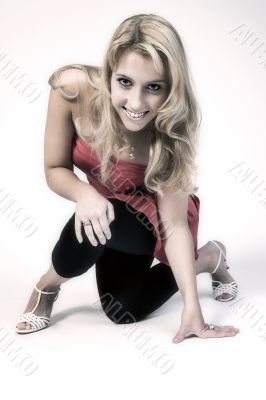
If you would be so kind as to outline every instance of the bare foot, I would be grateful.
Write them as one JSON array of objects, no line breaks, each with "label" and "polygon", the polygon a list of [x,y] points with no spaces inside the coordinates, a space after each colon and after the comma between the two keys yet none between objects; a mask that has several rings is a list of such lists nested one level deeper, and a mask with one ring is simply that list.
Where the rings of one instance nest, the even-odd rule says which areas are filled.
[{"label": "bare foot", "polygon": [[[41,294],[40,301],[38,306],[34,312],[35,315],[40,316],[45,316],[49,318],[51,314],[52,309],[54,300],[57,294],[58,293],[53,293],[55,294]],[[34,289],[32,293],[28,303],[23,313],[29,312],[33,310],[37,303],[39,292],[38,292]],[[41,278],[40,280],[36,285],[37,288],[44,291],[56,291],[61,287],[59,286],[45,286]],[[21,322],[16,325],[16,328],[23,330],[24,329],[30,329],[32,328],[31,324],[23,322]]]}]

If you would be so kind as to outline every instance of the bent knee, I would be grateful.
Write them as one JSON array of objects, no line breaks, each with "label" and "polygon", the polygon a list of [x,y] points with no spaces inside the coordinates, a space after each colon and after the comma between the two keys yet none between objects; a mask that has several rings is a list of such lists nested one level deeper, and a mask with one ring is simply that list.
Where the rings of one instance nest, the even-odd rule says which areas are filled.
[{"label": "bent knee", "polygon": [[127,303],[126,305],[125,301],[124,301],[113,296],[109,293],[106,293],[100,297],[101,304],[104,312],[109,319],[113,322],[117,324],[124,324],[137,322],[137,318],[136,317],[132,311],[132,306],[131,309]]}]

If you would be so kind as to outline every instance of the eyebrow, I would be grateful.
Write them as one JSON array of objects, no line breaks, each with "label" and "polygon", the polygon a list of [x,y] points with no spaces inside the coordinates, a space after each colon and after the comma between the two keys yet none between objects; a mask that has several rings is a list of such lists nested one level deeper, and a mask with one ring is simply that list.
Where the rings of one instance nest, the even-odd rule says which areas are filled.
[{"label": "eyebrow", "polygon": [[[134,80],[131,78],[123,74],[116,74],[114,75],[119,76],[127,79],[132,81],[134,84]],[[145,83],[148,83],[146,84],[151,83],[166,82],[165,80],[159,79],[155,79],[157,80],[153,80]]]}]

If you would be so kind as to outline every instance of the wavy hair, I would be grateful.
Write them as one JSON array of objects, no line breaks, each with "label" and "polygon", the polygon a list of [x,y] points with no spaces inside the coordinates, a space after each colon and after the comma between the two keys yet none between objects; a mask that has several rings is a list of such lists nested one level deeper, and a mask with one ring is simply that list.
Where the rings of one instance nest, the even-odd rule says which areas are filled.
[{"label": "wavy hair", "polygon": [[[175,28],[166,19],[154,14],[138,14],[125,19],[115,31],[111,39],[104,58],[102,68],[89,65],[73,64],[62,67],[53,74],[48,81],[51,86],[58,89],[63,97],[70,100],[78,99],[79,107],[79,115],[74,122],[78,134],[93,147],[101,161],[100,178],[103,184],[109,179],[109,162],[116,147],[121,151],[129,146],[123,132],[124,127],[122,122],[111,102],[111,75],[117,68],[121,57],[128,52],[135,52],[145,57],[150,57],[156,70],[160,73],[165,72],[168,85],[168,96],[159,109],[154,121],[154,132],[151,139],[149,154],[149,161],[145,171],[145,187],[149,192],[162,194],[162,189],[169,186],[174,187],[175,193],[190,194],[195,194],[199,188],[193,184],[197,170],[196,159],[197,132],[200,124],[201,114],[192,87],[190,74],[186,54],[180,37]],[[62,71],[69,68],[76,68],[85,71],[88,85],[94,89],[92,94],[80,100],[78,94],[67,93],[64,87],[60,85],[59,77]]]}]

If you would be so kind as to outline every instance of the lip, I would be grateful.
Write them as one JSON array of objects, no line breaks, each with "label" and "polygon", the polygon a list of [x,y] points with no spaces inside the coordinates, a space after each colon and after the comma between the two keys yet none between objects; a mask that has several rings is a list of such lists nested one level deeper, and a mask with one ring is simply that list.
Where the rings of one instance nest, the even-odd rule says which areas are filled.
[{"label": "lip", "polygon": [[129,113],[125,107],[123,107],[124,113],[125,111],[126,118],[134,123],[140,124],[138,123],[140,123],[145,119],[148,112],[144,112],[144,113],[141,117],[137,118],[132,117]]},{"label": "lip", "polygon": [[123,108],[124,109],[134,114],[139,114],[144,113],[145,114],[149,111],[145,111],[143,112],[144,111],[138,112],[134,112],[129,109],[127,109],[124,105]]}]

